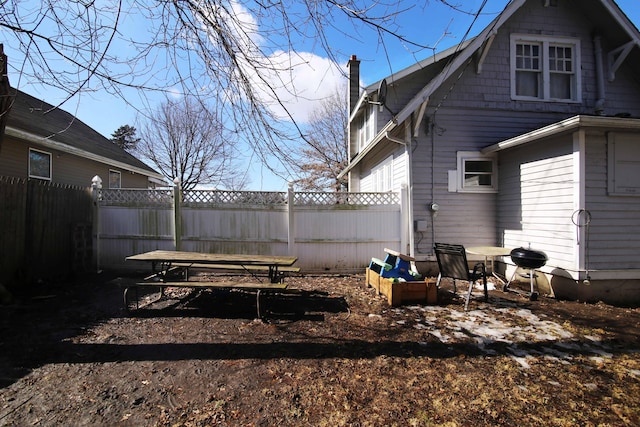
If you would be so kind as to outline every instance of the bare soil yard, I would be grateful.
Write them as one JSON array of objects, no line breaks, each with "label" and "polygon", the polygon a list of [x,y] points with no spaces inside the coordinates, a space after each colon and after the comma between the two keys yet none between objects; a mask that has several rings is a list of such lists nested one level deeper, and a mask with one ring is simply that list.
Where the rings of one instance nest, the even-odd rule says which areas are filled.
[{"label": "bare soil yard", "polygon": [[287,283],[302,292],[263,301],[264,319],[256,319],[255,293],[175,290],[167,298],[129,314],[123,309],[121,289],[105,274],[64,286],[41,287],[37,293],[0,308],[0,425],[184,426],[497,426],[609,426],[640,425],[640,310],[541,298],[534,303],[517,294],[491,290],[489,303],[473,300],[467,313],[461,300],[443,295],[438,306],[411,305],[393,309],[365,283],[364,275],[346,276],[290,277]]}]

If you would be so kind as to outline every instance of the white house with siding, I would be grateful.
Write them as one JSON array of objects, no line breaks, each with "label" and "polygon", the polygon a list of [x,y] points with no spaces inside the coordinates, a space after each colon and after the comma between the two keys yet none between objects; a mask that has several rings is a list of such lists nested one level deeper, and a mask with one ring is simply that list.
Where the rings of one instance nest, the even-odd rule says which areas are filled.
[{"label": "white house with siding", "polygon": [[[424,261],[433,261],[434,242],[459,243],[469,246],[531,247],[545,252],[550,259],[542,269],[556,297],[618,303],[640,303],[640,32],[612,0],[513,0],[498,17],[477,36],[362,89],[358,87],[360,63],[355,55],[350,60],[349,109],[350,165],[342,172],[349,177],[350,191],[380,191],[408,189],[410,207],[407,246],[399,249]],[[506,275],[510,275],[515,265],[505,257]]]}]

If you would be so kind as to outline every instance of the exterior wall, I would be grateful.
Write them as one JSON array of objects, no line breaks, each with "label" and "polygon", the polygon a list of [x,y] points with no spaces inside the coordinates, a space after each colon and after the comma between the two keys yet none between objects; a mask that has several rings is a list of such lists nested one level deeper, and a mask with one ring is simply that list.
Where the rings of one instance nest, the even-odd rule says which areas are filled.
[{"label": "exterior wall", "polygon": [[[458,243],[468,246],[501,244],[501,236],[497,229],[498,208],[496,194],[488,193],[465,193],[449,191],[449,171],[457,171],[457,151],[477,151],[500,140],[516,135],[537,127],[542,123],[551,123],[554,119],[554,114],[543,114],[535,118],[526,113],[509,114],[492,110],[465,108],[443,108],[429,118],[434,127],[428,134],[423,133],[413,142],[415,149],[412,154],[412,173],[414,220],[425,220],[429,222],[429,231],[416,233],[416,254],[431,254],[434,241]],[[434,218],[428,206],[433,202],[437,203],[440,209]],[[502,182],[498,181],[498,192],[503,190]],[[499,168],[503,168],[503,162],[499,161]],[[498,179],[502,176],[499,170]]]},{"label": "exterior wall", "polygon": [[[587,170],[585,205],[591,216],[588,232],[588,242],[589,268],[596,270],[640,269],[640,263],[638,259],[638,245],[640,241],[640,195],[610,195],[607,190],[608,174],[608,159],[607,146],[613,134],[602,131],[588,133],[586,146],[587,156],[586,166]],[[638,141],[637,150],[640,150],[640,134],[627,134]]]},{"label": "exterior wall", "polygon": [[116,170],[121,171],[121,184],[123,188],[148,188],[148,177],[140,174],[135,174],[101,163],[58,151],[32,143],[28,144],[11,137],[5,137],[0,153],[0,175],[24,178],[28,178],[28,170],[29,148],[37,149],[51,154],[52,168],[52,177],[51,182],[59,184],[90,187],[92,178],[97,175],[103,179],[103,185],[108,186],[109,170]]},{"label": "exterior wall", "polygon": [[546,269],[559,268],[575,272],[578,267],[577,244],[576,246],[577,233],[572,218],[578,206],[578,198],[576,184],[575,156],[572,137],[568,135],[525,145],[500,153],[500,193],[498,197],[499,211],[497,215],[501,245],[512,248],[522,246],[544,251],[549,258]]},{"label": "exterior wall", "polygon": [[[400,191],[403,185],[407,185],[407,174],[408,156],[404,149],[405,148],[399,148],[387,155],[380,154],[367,161],[367,166],[365,166],[366,174],[360,177],[360,191],[365,192],[381,191],[377,189],[374,181],[376,178],[373,174],[373,172],[381,163],[387,161],[391,156],[392,160],[391,173],[391,191],[397,192]],[[370,161],[373,166],[368,166]]]},{"label": "exterior wall", "polygon": [[[590,193],[581,194],[580,176],[586,176],[588,188],[606,187],[606,180],[600,181],[603,172],[576,169],[579,159],[574,157],[571,138],[562,141],[563,152],[557,152],[553,146],[545,157],[559,160],[546,164],[543,157],[530,169],[524,168],[522,173],[532,176],[542,171],[554,174],[567,182],[565,186],[545,181],[545,194],[527,193],[520,195],[512,194],[511,182],[501,175],[512,173],[509,155],[499,158],[499,193],[465,193],[449,191],[449,172],[457,169],[457,151],[479,151],[485,147],[576,115],[595,114],[598,100],[598,79],[593,38],[595,23],[584,14],[576,12],[576,2],[559,1],[558,6],[544,7],[543,1],[529,1],[499,28],[482,64],[481,73],[477,72],[477,55],[472,58],[463,70],[456,70],[448,80],[439,83],[439,88],[430,97],[418,135],[411,140],[411,193],[414,221],[427,221],[427,230],[414,231],[414,255],[431,260],[434,242],[441,241],[470,245],[503,245],[506,238],[519,246],[530,242],[520,222],[513,225],[507,215],[522,215],[512,206],[502,207],[503,197],[519,198],[528,203],[536,197],[542,197],[543,201],[536,209],[544,208],[547,219],[535,219],[529,230],[537,227],[549,229],[557,246],[546,249],[559,265],[568,268],[578,268],[587,261],[576,246],[577,232],[571,222],[571,214],[583,203],[593,203]],[[526,34],[579,39],[581,89],[579,102],[553,102],[513,100],[511,96],[511,34]],[[610,81],[604,75],[605,115],[629,114],[633,117],[640,117],[640,81],[629,69],[630,56],[617,71],[615,80]],[[388,108],[397,112],[442,69],[442,64],[433,64],[388,84]],[[383,157],[378,155],[384,148],[378,147],[352,171],[353,189],[366,184],[371,170]],[[607,33],[614,34],[614,29],[603,29],[602,45],[606,62],[606,54],[619,46],[624,41],[607,39]],[[429,208],[433,201],[441,208],[435,215]],[[383,113],[378,121],[379,130],[386,124]],[[539,236],[530,243],[546,241],[547,236]],[[386,150],[395,143],[383,140]],[[539,150],[548,150],[549,146],[537,144]],[[586,161],[595,162],[595,158],[589,155]],[[629,209],[633,209],[634,202],[629,202]],[[558,171],[562,164],[567,170]],[[516,180],[519,190],[522,184]]]},{"label": "exterior wall", "polygon": [[[456,151],[477,151],[487,146],[578,114],[593,114],[595,110],[597,86],[592,36],[593,24],[581,16],[569,2],[560,2],[558,7],[543,7],[543,2],[528,3],[500,28],[482,65],[482,73],[476,73],[476,62],[472,61],[461,76],[457,72],[431,96],[425,116],[427,121],[420,127],[420,134],[414,141],[415,150],[412,156],[412,170],[414,219],[430,220],[430,230],[415,234],[416,254],[431,254],[434,241],[446,241],[462,243],[466,245],[499,245],[504,243],[502,233],[498,228],[497,218],[503,211],[494,194],[449,193],[447,189],[448,171],[456,169]],[[582,103],[521,101],[512,101],[510,90],[510,33],[541,34],[579,38],[581,50]],[[630,75],[623,64],[612,83],[605,79],[606,114],[629,113],[633,116],[640,116],[640,86],[637,79]],[[505,191],[501,171],[509,163],[500,159],[499,192]],[[440,210],[434,218],[428,207],[431,202],[439,203]],[[615,48],[603,39],[605,52]],[[562,265],[569,265],[569,259],[564,255],[560,257]],[[557,249],[558,255],[567,249],[562,245]],[[433,133],[424,134],[433,125]]]}]

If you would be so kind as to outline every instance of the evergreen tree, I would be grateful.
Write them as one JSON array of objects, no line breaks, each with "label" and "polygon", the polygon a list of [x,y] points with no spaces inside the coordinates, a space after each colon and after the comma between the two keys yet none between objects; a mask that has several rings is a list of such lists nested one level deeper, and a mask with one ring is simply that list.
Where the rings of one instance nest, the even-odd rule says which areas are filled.
[{"label": "evergreen tree", "polygon": [[138,143],[141,139],[136,137],[136,128],[128,125],[123,125],[116,130],[112,135],[111,141],[118,146],[123,149],[130,152],[135,150]]}]

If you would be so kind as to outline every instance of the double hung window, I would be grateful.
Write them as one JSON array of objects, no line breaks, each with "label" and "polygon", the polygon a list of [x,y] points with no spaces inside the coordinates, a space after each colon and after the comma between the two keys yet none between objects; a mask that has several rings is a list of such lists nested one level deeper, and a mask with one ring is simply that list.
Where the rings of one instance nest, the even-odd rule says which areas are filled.
[{"label": "double hung window", "polygon": [[511,56],[512,98],[520,100],[534,100],[572,102],[579,102],[581,98],[580,53],[579,39],[557,38],[533,35],[511,35]]},{"label": "double hung window", "polygon": [[360,123],[358,130],[358,145],[360,150],[362,149],[372,140],[375,135],[375,125],[376,118],[375,109],[368,103],[364,108]]},{"label": "double hung window", "polygon": [[497,191],[497,161],[495,156],[485,156],[478,152],[466,152],[462,151],[457,153],[458,167],[457,187],[456,191],[463,192],[493,192]]}]

